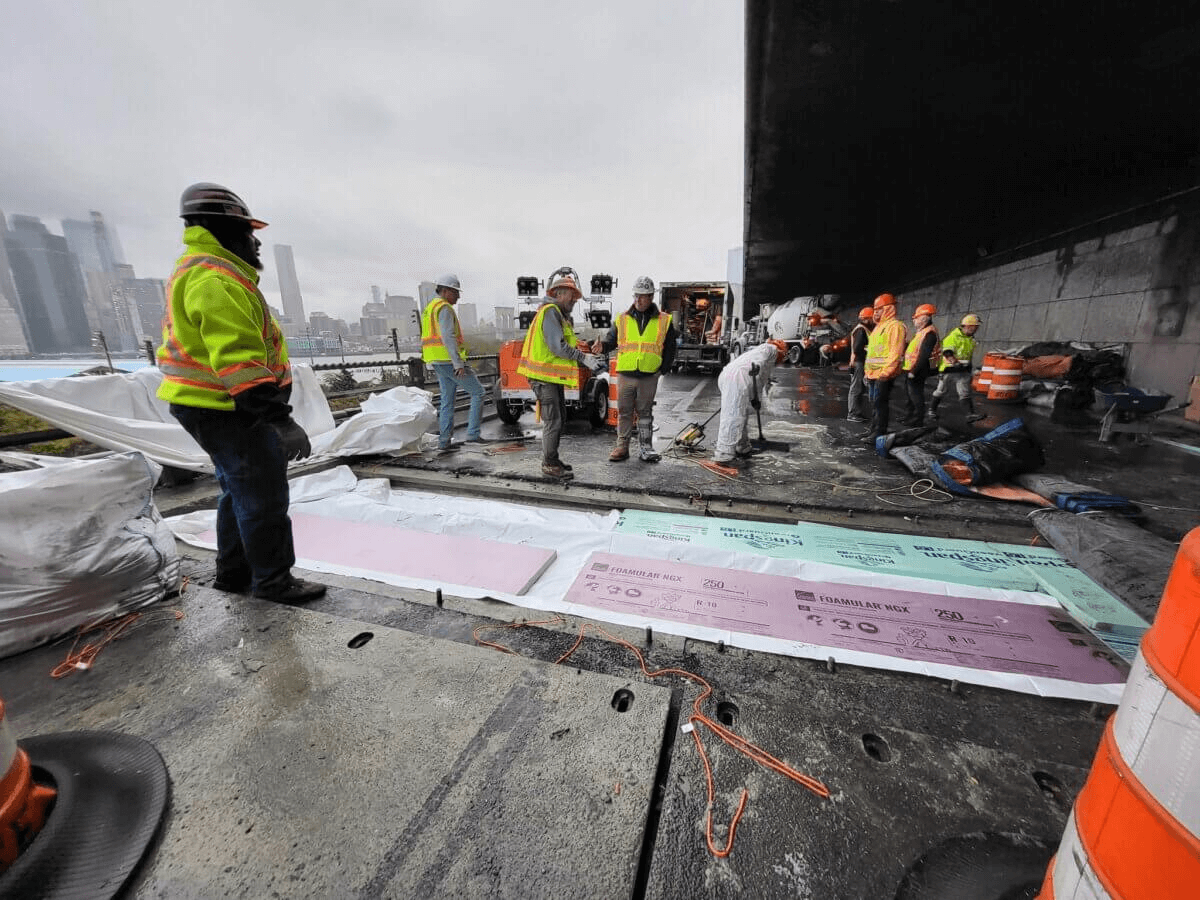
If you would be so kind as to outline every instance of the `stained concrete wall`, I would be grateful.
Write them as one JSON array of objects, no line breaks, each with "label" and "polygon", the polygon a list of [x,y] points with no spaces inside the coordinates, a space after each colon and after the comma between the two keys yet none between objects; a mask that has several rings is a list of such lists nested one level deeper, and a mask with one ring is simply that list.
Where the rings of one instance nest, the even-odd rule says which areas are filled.
[{"label": "stained concrete wall", "polygon": [[1155,219],[1108,230],[1093,227],[1088,237],[1067,236],[1056,246],[997,264],[901,293],[900,314],[908,318],[919,303],[933,303],[939,311],[934,321],[945,335],[967,312],[977,313],[983,320],[975,362],[977,367],[984,351],[1014,348],[1037,341],[1077,341],[1124,344],[1130,384],[1145,389],[1153,388],[1171,393],[1179,403],[1186,400],[1190,378],[1200,371],[1200,209],[1161,214]]}]

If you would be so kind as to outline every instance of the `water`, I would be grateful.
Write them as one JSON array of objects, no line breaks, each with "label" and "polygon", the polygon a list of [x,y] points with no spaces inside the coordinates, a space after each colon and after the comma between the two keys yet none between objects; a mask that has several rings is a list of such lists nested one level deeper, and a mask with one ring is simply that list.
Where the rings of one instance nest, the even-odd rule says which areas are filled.
[{"label": "water", "polygon": [[[103,357],[81,357],[77,359],[34,360],[0,360],[0,381],[13,382],[65,377],[94,367],[108,365]],[[380,361],[395,361],[395,354],[391,351],[361,356],[345,356],[346,363],[364,363]],[[145,357],[134,359],[112,359],[113,367],[130,372],[144,368],[149,365]],[[315,357],[315,364],[342,364],[342,357],[338,355]],[[309,358],[305,355],[292,357],[293,363],[308,364]],[[367,370],[371,377],[378,377],[378,370]],[[417,355],[401,351],[401,357]]]}]

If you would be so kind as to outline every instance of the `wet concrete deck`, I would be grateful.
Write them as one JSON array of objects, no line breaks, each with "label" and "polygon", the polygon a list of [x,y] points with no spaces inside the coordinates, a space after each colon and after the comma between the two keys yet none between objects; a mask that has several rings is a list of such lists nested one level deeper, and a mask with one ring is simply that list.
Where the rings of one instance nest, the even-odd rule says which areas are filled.
[{"label": "wet concrete deck", "polygon": [[[650,668],[680,668],[705,677],[715,690],[707,711],[752,742],[828,785],[832,796],[821,799],[708,737],[714,775],[713,840],[722,847],[743,786],[750,796],[731,854],[718,859],[705,848],[706,777],[691,737],[679,733],[697,690],[678,679],[647,679],[628,648],[588,636],[564,668],[553,664],[575,641],[579,620],[486,633],[522,655],[522,660],[476,646],[475,628],[546,618],[522,607],[392,587],[354,578],[321,575],[331,593],[305,610],[263,604],[211,591],[211,554],[180,547],[191,583],[181,600],[185,623],[151,622],[105,650],[93,670],[55,683],[47,672],[67,651],[63,644],[0,662],[0,684],[17,736],[87,726],[131,731],[154,740],[168,759],[177,790],[165,835],[134,895],[339,897],[506,896],[599,896],[643,898],[891,898],[920,856],[963,835],[985,835],[1007,847],[1007,870],[1016,880],[1044,868],[1086,774],[1109,709],[914,676],[720,648],[690,639],[609,628],[645,651]],[[360,461],[359,476],[386,473],[396,484],[546,503],[624,505],[752,517],[810,519],[853,527],[1026,542],[1034,535],[1023,504],[974,500],[937,504],[904,494],[911,480],[896,462],[880,459],[861,440],[862,427],[842,422],[843,373],[784,368],[763,412],[767,436],[795,443],[789,453],[760,458],[737,480],[721,479],[684,458],[607,464],[612,435],[574,421],[562,445],[577,477],[567,486],[542,479],[535,427],[523,450]],[[1065,428],[1034,412],[1027,419],[1047,448],[1047,469],[1148,503],[1148,527],[1166,537],[1195,525],[1196,510],[1186,510],[1200,463],[1185,451],[1158,444],[1100,446],[1095,423]],[[658,446],[689,421],[702,421],[720,402],[712,380],[672,376],[660,390]],[[199,482],[157,498],[167,511],[212,503],[211,485]],[[508,724],[482,740],[474,766],[456,763],[504,709]],[[611,702],[622,687],[635,693],[637,715],[615,715]],[[307,850],[304,871],[280,840],[289,834]],[[367,630],[375,635],[361,650],[348,649],[348,639]],[[976,433],[1007,418],[1010,408],[997,408]],[[612,787],[627,777],[638,783],[617,800]],[[489,420],[486,435],[512,437],[503,424]],[[540,796],[511,807],[530,785]],[[553,739],[565,727],[578,743]]]}]

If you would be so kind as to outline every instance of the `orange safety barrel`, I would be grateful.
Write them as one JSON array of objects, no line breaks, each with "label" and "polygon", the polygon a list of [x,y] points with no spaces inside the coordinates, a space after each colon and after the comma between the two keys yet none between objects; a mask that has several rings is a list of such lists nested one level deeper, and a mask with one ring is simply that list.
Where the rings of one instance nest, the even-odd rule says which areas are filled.
[{"label": "orange safety barrel", "polygon": [[1024,367],[1024,359],[1020,357],[1001,354],[995,354],[987,395],[988,400],[1012,401],[1019,397],[1019,389]]},{"label": "orange safety barrel", "polygon": [[32,841],[44,825],[56,795],[56,790],[33,782],[31,762],[27,754],[19,748],[8,727],[3,700],[0,700],[0,770],[6,772],[0,782],[0,874],[7,870]]},{"label": "orange safety barrel", "polygon": [[993,352],[985,354],[980,372],[977,377],[976,381],[977,385],[976,389],[981,393],[986,394],[989,390],[996,360],[1005,355],[997,352]]},{"label": "orange safety barrel", "polygon": [[610,360],[609,366],[608,407],[605,420],[607,424],[615,428],[618,424],[618,392],[616,364],[616,356],[614,355]]},{"label": "orange safety barrel", "polygon": [[1195,896],[1200,882],[1200,712],[1200,529],[1194,529],[1182,541],[1154,623],[1144,638],[1117,711],[1108,724],[1089,777],[1077,799],[1057,855],[1052,861],[1038,900],[1141,900]]}]

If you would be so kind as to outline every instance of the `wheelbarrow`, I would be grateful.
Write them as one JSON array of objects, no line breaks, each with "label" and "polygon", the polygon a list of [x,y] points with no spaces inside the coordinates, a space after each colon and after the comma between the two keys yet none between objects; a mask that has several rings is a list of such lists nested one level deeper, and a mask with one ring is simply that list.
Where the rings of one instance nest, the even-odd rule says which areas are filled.
[{"label": "wheelbarrow", "polygon": [[1138,441],[1148,440],[1152,433],[1154,420],[1157,416],[1186,408],[1188,403],[1166,409],[1172,395],[1145,392],[1139,389],[1130,387],[1109,388],[1095,387],[1094,394],[1096,403],[1104,411],[1099,438],[1100,442],[1111,442],[1117,433],[1132,433]]}]

